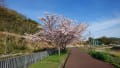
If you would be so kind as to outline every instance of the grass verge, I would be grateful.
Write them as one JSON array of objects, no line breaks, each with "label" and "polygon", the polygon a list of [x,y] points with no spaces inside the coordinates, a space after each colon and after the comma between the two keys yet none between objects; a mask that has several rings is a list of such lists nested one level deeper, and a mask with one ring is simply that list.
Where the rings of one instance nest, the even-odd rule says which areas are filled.
[{"label": "grass verge", "polygon": [[101,60],[105,62],[107,62],[111,64],[116,68],[120,68],[120,58],[118,57],[112,56],[111,54],[103,52],[91,51],[88,53],[93,57],[97,59]]},{"label": "grass verge", "polygon": [[64,61],[67,55],[67,53],[61,53],[61,55],[60,56],[56,54],[57,55],[52,55],[43,60],[29,66],[29,68],[59,68],[61,63],[62,63],[63,59]]}]

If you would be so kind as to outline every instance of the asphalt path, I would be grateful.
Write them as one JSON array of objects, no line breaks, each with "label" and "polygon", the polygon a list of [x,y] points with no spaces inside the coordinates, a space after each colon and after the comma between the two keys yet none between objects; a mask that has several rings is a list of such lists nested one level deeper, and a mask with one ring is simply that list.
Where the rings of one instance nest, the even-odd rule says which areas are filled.
[{"label": "asphalt path", "polygon": [[82,51],[81,52],[79,48],[74,48],[76,47],[72,48],[71,47],[71,51],[67,61],[64,68],[115,68],[110,64],[105,62],[95,59],[86,53]]}]

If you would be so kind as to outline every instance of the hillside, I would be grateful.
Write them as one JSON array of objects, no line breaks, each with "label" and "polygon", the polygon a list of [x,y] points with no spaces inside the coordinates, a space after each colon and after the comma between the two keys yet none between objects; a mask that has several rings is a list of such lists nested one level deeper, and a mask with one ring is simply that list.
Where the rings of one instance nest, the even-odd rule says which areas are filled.
[{"label": "hillside", "polygon": [[39,24],[33,20],[32,20],[28,18],[27,18],[21,14],[13,10],[3,7],[0,6],[0,31],[2,31],[7,32],[5,31],[12,33],[20,34],[29,33],[33,33],[37,31],[38,30],[40,29],[36,27],[39,25]]},{"label": "hillside", "polygon": [[120,38],[110,37],[100,37],[102,38],[98,38],[96,39],[107,45],[110,44],[120,44]]},{"label": "hillside", "polygon": [[34,33],[42,28],[38,28],[38,26],[40,26],[38,23],[33,20],[32,20],[28,18],[27,18],[21,14],[13,10],[3,7],[0,6],[0,55],[5,54],[19,53],[24,52],[22,53],[28,52],[35,51],[33,50],[44,49],[42,48],[48,45],[43,43],[44,42],[38,43],[39,44],[33,43],[28,41],[21,37],[25,34],[23,33]]}]

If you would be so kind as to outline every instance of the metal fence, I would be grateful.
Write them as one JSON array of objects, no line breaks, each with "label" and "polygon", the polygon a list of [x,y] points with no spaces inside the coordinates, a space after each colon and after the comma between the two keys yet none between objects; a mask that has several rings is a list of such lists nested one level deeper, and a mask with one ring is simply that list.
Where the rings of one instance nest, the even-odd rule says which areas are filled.
[{"label": "metal fence", "polygon": [[0,68],[28,68],[29,65],[36,62],[41,60],[50,55],[51,54],[55,53],[55,50],[53,49],[49,50],[43,51],[40,52],[34,53],[28,55],[15,57],[13,58],[8,58],[1,60],[0,61]]}]

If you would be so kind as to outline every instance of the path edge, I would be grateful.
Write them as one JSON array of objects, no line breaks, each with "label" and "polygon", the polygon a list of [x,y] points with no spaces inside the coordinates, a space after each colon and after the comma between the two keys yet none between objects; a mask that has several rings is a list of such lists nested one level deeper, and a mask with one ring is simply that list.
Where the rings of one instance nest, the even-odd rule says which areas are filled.
[{"label": "path edge", "polygon": [[71,49],[70,51],[69,49],[68,54],[65,59],[60,65],[59,68],[65,68],[65,66],[70,55]]}]

